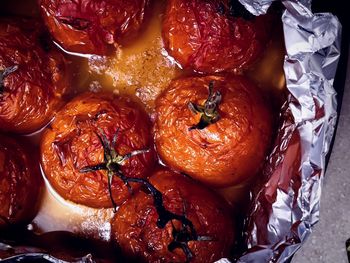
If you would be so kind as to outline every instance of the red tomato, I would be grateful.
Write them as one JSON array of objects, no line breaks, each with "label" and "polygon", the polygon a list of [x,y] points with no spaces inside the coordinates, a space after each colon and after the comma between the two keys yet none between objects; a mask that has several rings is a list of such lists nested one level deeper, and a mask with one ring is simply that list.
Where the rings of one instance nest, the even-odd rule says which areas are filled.
[{"label": "red tomato", "polygon": [[148,0],[51,0],[39,0],[42,15],[48,28],[54,37],[66,50],[75,52],[102,55],[106,55],[113,45],[123,39],[133,37],[138,33],[145,18],[145,13],[150,1]]},{"label": "red tomato", "polygon": [[[254,84],[240,76],[208,76],[206,77],[194,77],[175,80],[170,85],[156,100],[156,113],[155,140],[158,154],[165,164],[174,169],[183,172],[200,181],[215,187],[221,187],[235,185],[247,180],[257,173],[267,153],[272,134],[272,120],[270,111]],[[207,90],[211,87],[211,93]]]},{"label": "red tomato", "polygon": [[[146,113],[135,103],[124,97],[117,97],[107,93],[96,94],[92,93],[85,93],[75,98],[64,107],[57,115],[49,128],[47,128],[43,136],[41,146],[41,160],[44,173],[55,190],[63,197],[74,202],[92,207],[110,207],[120,204],[128,198],[130,194],[127,186],[121,175],[142,178],[146,178],[153,167],[155,157],[153,142],[150,132],[150,122]],[[147,152],[133,152],[138,150],[150,150]],[[130,153],[137,154],[135,156],[126,156]]]},{"label": "red tomato", "polygon": [[0,130],[21,133],[28,133],[33,132],[39,129],[49,122],[54,113],[61,104],[61,97],[67,92],[68,81],[66,69],[66,62],[63,56],[52,47],[46,40],[41,26],[34,21],[25,19],[7,20],[2,19],[0,22]]},{"label": "red tomato", "polygon": [[240,5],[231,6],[234,1],[222,0],[169,0],[163,23],[163,39],[167,50],[171,56],[185,68],[189,68],[199,72],[210,73],[219,72],[242,67],[250,64],[256,60],[263,50],[268,40],[268,32],[269,18],[265,16],[257,17],[252,17],[247,19],[237,16],[236,12]]},{"label": "red tomato", "polygon": [[32,157],[34,153],[28,154],[27,150],[16,141],[14,139],[0,135],[0,204],[0,228],[14,224],[27,223],[33,218],[36,211],[36,205],[41,184],[41,179],[39,169],[38,160]]},{"label": "red tomato", "polygon": [[112,234],[114,239],[125,253],[131,258],[139,258],[147,262],[213,262],[223,257],[227,257],[234,241],[234,232],[233,221],[230,217],[226,203],[213,192],[188,178],[183,175],[173,173],[167,170],[159,170],[150,179],[151,186],[145,186],[152,192],[139,192],[121,206],[112,220]]}]

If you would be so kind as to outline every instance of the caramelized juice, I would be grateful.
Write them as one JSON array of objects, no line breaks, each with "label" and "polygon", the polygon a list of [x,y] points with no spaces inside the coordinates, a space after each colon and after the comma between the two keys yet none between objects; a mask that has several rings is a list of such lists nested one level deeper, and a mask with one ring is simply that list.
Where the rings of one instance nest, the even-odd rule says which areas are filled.
[{"label": "caramelized juice", "polygon": [[[95,56],[85,57],[78,54],[65,54],[70,63],[72,75],[72,95],[86,91],[108,91],[119,94],[127,94],[133,97],[143,104],[146,110],[151,113],[154,107],[154,102],[158,95],[167,87],[171,80],[189,74],[180,68],[164,49],[161,34],[162,15],[165,7],[165,1],[155,1],[152,14],[144,29],[137,38],[118,49],[114,56],[108,58]],[[45,186],[41,199],[39,211],[31,225],[36,233],[44,233],[54,231],[67,231],[87,237],[106,241],[110,240],[111,228],[109,222],[113,214],[112,209],[97,209],[75,204],[60,197],[52,188],[46,179]],[[243,72],[257,83],[277,113],[283,100],[285,85],[283,69],[284,47],[281,29],[275,35],[259,61],[247,72]],[[25,0],[9,1],[5,0],[0,11],[0,16],[22,15],[35,17],[39,16],[38,8],[35,0]],[[235,187],[220,191],[230,203],[236,203],[243,195],[242,187]],[[28,142],[38,149],[40,141],[41,131],[25,137]]]}]

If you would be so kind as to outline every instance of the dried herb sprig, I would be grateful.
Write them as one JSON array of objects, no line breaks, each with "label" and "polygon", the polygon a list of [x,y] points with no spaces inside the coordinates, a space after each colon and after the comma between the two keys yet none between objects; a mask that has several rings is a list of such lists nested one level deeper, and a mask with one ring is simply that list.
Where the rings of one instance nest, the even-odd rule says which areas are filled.
[{"label": "dried herb sprig", "polygon": [[[173,240],[168,246],[168,250],[171,251],[176,250],[174,249],[179,248],[183,250],[186,256],[187,260],[186,262],[190,262],[193,257],[193,252],[189,249],[188,242],[193,241],[211,241],[214,239],[208,236],[190,235],[193,233],[191,233],[186,225],[182,223],[180,229],[177,229],[173,223],[173,221],[171,221],[173,229],[172,233],[173,239]],[[183,213],[185,217],[186,214],[186,207],[184,203]]]},{"label": "dried herb sprig", "polygon": [[[104,132],[100,129],[100,134],[97,135],[104,149],[104,162],[93,166],[87,166],[81,169],[80,172],[84,173],[102,170],[107,171],[110,197],[114,207],[114,211],[116,211],[116,205],[113,198],[111,188],[113,177],[115,176],[122,180],[125,185],[131,190],[130,183],[138,183],[143,185],[153,198],[153,204],[156,209],[158,215],[157,226],[162,229],[166,226],[168,222],[172,223],[173,228],[172,232],[173,240],[168,246],[168,250],[172,251],[177,248],[182,249],[188,262],[193,258],[193,254],[188,245],[188,241],[211,241],[212,238],[205,236],[199,236],[197,233],[191,220],[188,219],[185,214],[181,215],[176,214],[166,209],[164,205],[162,193],[151,184],[147,179],[128,177],[123,174],[120,168],[126,160],[136,155],[150,151],[148,150],[137,150],[122,156],[116,152],[115,147],[118,136],[118,129],[110,144]],[[178,220],[181,224],[181,228],[177,230],[173,223],[173,220]]]},{"label": "dried herb sprig", "polygon": [[195,114],[199,114],[201,115],[199,123],[196,124],[189,127],[189,130],[197,129],[201,130],[212,124],[216,122],[220,119],[220,115],[218,111],[218,107],[222,99],[222,94],[218,91],[214,92],[214,81],[211,81],[208,86],[209,94],[207,99],[204,104],[205,105],[198,105],[194,103],[190,102],[188,105],[189,109]]},{"label": "dried herb sprig", "polygon": [[5,88],[4,83],[5,78],[9,75],[14,72],[18,69],[18,65],[13,65],[15,66],[11,66],[6,68],[2,70],[0,70],[0,96],[3,93]]},{"label": "dried herb sprig", "polygon": [[[117,176],[125,182],[130,183],[138,183],[142,184],[153,197],[153,203],[158,215],[157,223],[157,227],[162,229],[166,226],[168,222],[171,222],[173,228],[172,232],[173,240],[168,246],[168,250],[172,251],[178,248],[182,249],[185,255],[188,263],[193,257],[193,254],[188,245],[188,241],[209,241],[213,240],[211,237],[198,235],[191,220],[188,219],[185,214],[181,215],[176,214],[166,209],[163,202],[163,197],[161,192],[157,189],[146,179],[136,178],[131,178],[120,174]],[[181,224],[181,229],[177,230],[173,223],[173,220],[178,220]]]},{"label": "dried herb sprig", "polygon": [[128,181],[123,180],[122,176],[121,167],[125,162],[125,161],[137,155],[149,152],[149,149],[143,150],[136,150],[124,155],[120,155],[115,149],[118,137],[119,129],[118,129],[115,134],[113,138],[111,144],[102,130],[99,130],[100,134],[96,133],[96,134],[100,141],[103,147],[104,153],[104,162],[96,165],[83,167],[80,171],[81,173],[85,173],[103,170],[107,171],[108,181],[108,188],[110,196],[111,201],[115,212],[117,206],[114,200],[112,192],[112,188],[113,178],[115,175],[122,179],[125,184],[128,188],[130,192],[132,191],[131,187]]}]

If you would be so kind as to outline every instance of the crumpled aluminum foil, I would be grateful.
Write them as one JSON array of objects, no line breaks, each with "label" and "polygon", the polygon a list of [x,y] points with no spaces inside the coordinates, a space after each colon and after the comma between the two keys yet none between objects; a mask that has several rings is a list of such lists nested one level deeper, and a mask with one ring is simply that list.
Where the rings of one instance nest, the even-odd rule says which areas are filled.
[{"label": "crumpled aluminum foil", "polygon": [[[290,262],[294,254],[310,234],[313,225],[318,222],[320,198],[325,167],[325,157],[329,150],[337,118],[337,109],[336,93],[332,86],[336,71],[340,52],[341,25],[336,17],[327,13],[311,14],[311,0],[290,0],[282,2],[286,8],[282,17],[285,42],[287,54],[284,61],[284,69],[289,96],[281,111],[281,123],[274,147],[264,171],[267,181],[263,188],[255,196],[254,203],[247,226],[245,235],[247,240],[248,250],[237,262]],[[238,0],[254,15],[265,14],[273,0]],[[230,262],[223,258],[219,263]]]}]

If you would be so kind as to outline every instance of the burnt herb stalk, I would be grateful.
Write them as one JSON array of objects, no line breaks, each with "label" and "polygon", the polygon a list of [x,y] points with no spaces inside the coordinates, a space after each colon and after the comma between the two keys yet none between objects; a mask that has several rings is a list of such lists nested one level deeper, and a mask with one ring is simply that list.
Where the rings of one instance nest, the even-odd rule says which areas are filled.
[{"label": "burnt herb stalk", "polygon": [[18,65],[13,65],[15,66],[8,67],[2,70],[0,70],[0,95],[3,94],[4,90],[5,90],[4,81],[7,76],[14,72],[18,69]]},{"label": "burnt herb stalk", "polygon": [[[130,183],[138,183],[142,185],[153,198],[153,204],[158,214],[157,227],[162,229],[166,226],[168,222],[171,222],[173,228],[172,232],[173,240],[168,246],[168,250],[172,251],[178,248],[182,249],[188,262],[193,258],[193,254],[188,245],[188,242],[193,241],[211,241],[212,237],[203,236],[199,236],[196,231],[192,221],[187,218],[185,214],[185,208],[183,216],[176,214],[170,211],[165,208],[162,193],[156,188],[146,179],[129,177],[124,175],[120,169],[126,160],[134,156],[150,151],[148,150],[137,150],[129,153],[123,156],[118,154],[115,148],[118,136],[118,129],[111,142],[107,138],[104,132],[101,129],[97,135],[104,150],[104,162],[96,165],[83,167],[80,172],[84,173],[102,170],[107,171],[109,192],[112,204],[116,213],[116,205],[112,195],[112,190],[111,188],[114,176],[115,176],[122,180],[124,184],[128,187],[129,191],[133,191],[131,189]],[[181,223],[181,228],[177,229],[174,224],[173,219]]]},{"label": "burnt herb stalk", "polygon": [[218,111],[218,107],[222,99],[222,94],[218,91],[214,92],[214,83],[215,82],[211,81],[208,86],[209,94],[207,99],[204,104],[205,105],[199,105],[192,102],[191,101],[188,105],[189,109],[195,114],[200,114],[200,121],[196,124],[189,127],[189,130],[197,129],[201,130],[212,124],[216,122],[220,119],[220,115]]},{"label": "burnt herb stalk", "polygon": [[[130,178],[120,174],[118,175],[124,182],[133,183],[139,183],[143,185],[153,198],[153,204],[156,209],[158,216],[157,223],[157,227],[162,229],[166,226],[168,222],[171,222],[173,228],[172,233],[173,240],[168,246],[168,250],[172,251],[178,248],[182,249],[186,256],[187,262],[191,261],[193,254],[189,247],[188,242],[193,241],[212,241],[213,239],[207,236],[199,236],[197,233],[191,220],[188,219],[185,214],[181,215],[176,214],[166,209],[164,205],[162,193],[151,184],[147,179],[135,178]],[[181,223],[181,228],[177,229],[174,224],[173,219]]]}]

